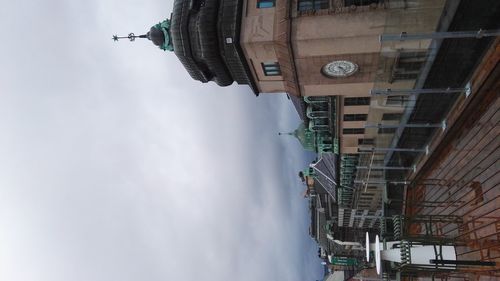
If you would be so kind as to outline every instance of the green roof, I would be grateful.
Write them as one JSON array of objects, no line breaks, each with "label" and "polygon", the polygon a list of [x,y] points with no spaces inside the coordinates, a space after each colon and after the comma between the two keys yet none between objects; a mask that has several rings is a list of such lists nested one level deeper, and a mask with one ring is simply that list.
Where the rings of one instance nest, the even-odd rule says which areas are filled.
[{"label": "green roof", "polygon": [[[314,151],[314,153],[317,149],[316,148],[315,137],[315,133],[311,131],[305,126],[304,122],[302,122],[298,127],[297,129],[290,133],[285,133],[288,135],[292,135],[296,137],[299,141],[305,150]],[[282,133],[279,134],[282,135]]]}]

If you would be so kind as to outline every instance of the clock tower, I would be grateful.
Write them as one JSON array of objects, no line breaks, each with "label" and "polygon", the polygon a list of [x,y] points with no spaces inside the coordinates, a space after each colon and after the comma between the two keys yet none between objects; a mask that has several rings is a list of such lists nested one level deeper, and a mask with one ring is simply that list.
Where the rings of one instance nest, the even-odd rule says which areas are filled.
[{"label": "clock tower", "polygon": [[[312,130],[328,129],[333,137],[339,140],[341,151],[348,154],[358,153],[359,145],[372,145],[378,132],[375,128],[365,130],[366,122],[398,121],[404,110],[404,96],[398,100],[385,97],[375,98],[370,95],[371,89],[413,89],[418,76],[427,60],[431,43],[429,39],[381,41],[382,34],[427,33],[437,31],[445,6],[446,0],[252,0],[174,0],[171,17],[155,25],[145,35],[122,37],[114,36],[115,41],[121,38],[147,38],[164,51],[172,51],[192,78],[203,83],[215,83],[220,86],[226,86],[236,83],[249,86],[256,95],[263,93],[285,93],[289,96],[307,127]],[[394,128],[385,128],[380,131],[384,137],[377,137],[388,145]]]},{"label": "clock tower", "polygon": [[320,96],[367,97],[371,89],[378,87],[391,88],[410,88],[415,81],[415,73],[425,59],[417,56],[420,52],[424,53],[429,49],[430,40],[380,42],[382,34],[419,33],[434,32],[438,26],[446,0],[422,0],[416,1],[390,0],[246,0],[242,10],[240,42],[246,61],[260,93],[276,93],[285,92],[294,97]]},{"label": "clock tower", "polygon": [[[429,48],[430,40],[394,41],[384,45],[380,39],[381,35],[389,33],[422,33],[436,31],[446,0],[421,0],[417,1],[395,0],[193,0],[174,0],[171,18],[155,25],[146,35],[122,37],[114,36],[115,41],[121,38],[147,38],[164,51],[173,51],[193,79],[206,83],[211,81],[221,86],[228,86],[234,82],[249,85],[255,94],[264,93],[286,93],[299,99],[310,96],[366,97],[375,84],[389,88],[410,88],[415,81],[415,75],[425,60],[425,55],[419,58],[419,53],[424,53]],[[424,15],[416,11],[428,11]]]},{"label": "clock tower", "polygon": [[[366,128],[366,124],[397,123],[405,111],[405,97],[371,97],[371,89],[412,89],[427,60],[431,43],[430,39],[382,41],[381,36],[385,34],[430,33],[437,30],[445,10],[446,0],[420,0],[416,1],[394,0],[245,0],[242,8],[240,44],[258,93],[287,93],[309,129],[324,127],[338,140],[341,153],[350,157],[359,153],[360,146],[373,146],[375,140],[380,146],[389,145],[395,128]],[[330,101],[323,104],[322,100]]]}]

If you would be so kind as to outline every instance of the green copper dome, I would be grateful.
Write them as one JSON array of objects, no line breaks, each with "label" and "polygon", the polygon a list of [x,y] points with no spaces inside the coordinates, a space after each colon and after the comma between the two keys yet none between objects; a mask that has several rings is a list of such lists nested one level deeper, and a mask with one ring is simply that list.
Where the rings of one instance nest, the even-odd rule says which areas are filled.
[{"label": "green copper dome", "polygon": [[171,37],[170,32],[170,21],[171,20],[167,19],[162,22],[155,25],[155,26],[151,27],[150,32],[148,32],[148,39],[149,39],[157,46],[161,49],[167,51],[173,51],[173,46]]},{"label": "green copper dome", "polygon": [[298,127],[291,135],[294,135],[299,141],[305,150],[316,151],[315,138],[315,133],[311,131],[305,126],[304,122],[302,122]]},{"label": "green copper dome", "polygon": [[146,38],[150,40],[153,44],[157,46],[161,49],[165,51],[174,51],[171,35],[170,33],[171,23],[169,19],[164,20],[164,21],[157,24],[151,27],[149,31],[145,34],[141,35],[136,35],[130,32],[128,36],[123,36],[113,35],[112,39],[116,41],[127,38],[131,41],[135,41],[136,38]]},{"label": "green copper dome", "polygon": [[304,122],[302,122],[297,128],[297,129],[292,132],[288,133],[279,133],[279,135],[288,135],[295,136],[299,141],[305,150],[313,151],[314,152],[318,152],[318,147],[316,137],[316,132],[312,131],[308,128],[306,127]]}]

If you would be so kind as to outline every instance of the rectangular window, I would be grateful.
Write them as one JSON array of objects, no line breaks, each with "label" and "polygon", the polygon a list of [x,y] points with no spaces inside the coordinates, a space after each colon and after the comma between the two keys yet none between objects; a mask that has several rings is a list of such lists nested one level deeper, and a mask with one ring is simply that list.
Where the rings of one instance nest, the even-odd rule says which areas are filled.
[{"label": "rectangular window", "polygon": [[343,134],[364,134],[365,129],[363,128],[344,128],[343,130]]},{"label": "rectangular window", "polygon": [[329,1],[327,0],[298,0],[298,4],[297,7],[298,11],[308,11],[324,9],[328,9],[329,7]]},{"label": "rectangular window", "polygon": [[280,66],[278,62],[264,62],[266,63],[261,63],[263,71],[266,76],[277,76],[281,75],[281,73]]},{"label": "rectangular window", "polygon": [[379,128],[378,130],[378,134],[394,134],[396,132],[397,128]]},{"label": "rectangular window", "polygon": [[384,113],[382,117],[382,120],[391,121],[399,121],[401,119],[402,115],[401,113]]},{"label": "rectangular window", "polygon": [[370,97],[349,97],[344,99],[344,105],[347,106],[354,106],[369,105],[370,103]]},{"label": "rectangular window", "polygon": [[396,60],[392,75],[392,80],[391,82],[395,81],[408,80],[413,80],[417,79],[421,69],[426,60],[426,52],[406,52],[404,53],[400,53]]},{"label": "rectangular window", "polygon": [[380,0],[345,0],[344,2],[345,6],[361,6],[370,5],[375,3],[376,4],[380,2]]},{"label": "rectangular window", "polygon": [[275,6],[275,0],[258,0],[257,3],[257,8],[271,8]]},{"label": "rectangular window", "polygon": [[343,118],[344,121],[366,121],[367,119],[367,114],[345,114]]},{"label": "rectangular window", "polygon": [[374,145],[374,139],[372,138],[368,138],[370,139],[358,139],[358,145]]},{"label": "rectangular window", "polygon": [[386,105],[402,106],[409,101],[407,96],[388,96],[386,101]]}]

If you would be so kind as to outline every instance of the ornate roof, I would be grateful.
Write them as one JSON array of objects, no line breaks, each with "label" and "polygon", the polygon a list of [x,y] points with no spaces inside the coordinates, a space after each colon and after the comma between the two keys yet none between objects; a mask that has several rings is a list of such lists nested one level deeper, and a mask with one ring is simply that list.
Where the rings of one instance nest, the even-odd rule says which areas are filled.
[{"label": "ornate roof", "polygon": [[[305,150],[316,151],[316,146],[315,133],[311,131],[307,128],[306,127],[304,122],[301,122],[297,129],[290,133],[286,133],[289,135],[292,135],[296,137],[299,141]],[[280,135],[282,134],[281,132]]]},{"label": "ornate roof", "polygon": [[174,51],[173,47],[170,32],[170,21],[171,20],[168,19],[164,20],[164,21],[153,26],[147,34],[148,38],[149,39],[157,46],[161,49],[167,51]]},{"label": "ornate roof", "polygon": [[310,167],[314,169],[316,175],[315,180],[319,182],[324,189],[331,195],[334,200],[337,200],[336,192],[337,184],[337,175],[336,171],[337,167],[337,156],[333,153],[323,153],[320,159],[315,164],[310,164]]},{"label": "ornate roof", "polygon": [[243,0],[175,0],[171,20],[171,30],[173,48],[176,55],[193,79],[203,82],[213,81],[220,86],[229,86],[235,81],[240,84],[248,84],[256,94],[258,91],[239,44],[241,15]]}]

